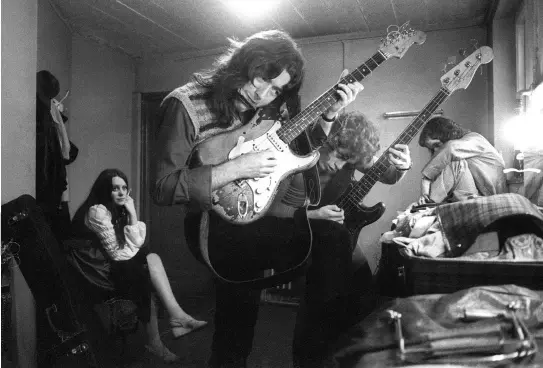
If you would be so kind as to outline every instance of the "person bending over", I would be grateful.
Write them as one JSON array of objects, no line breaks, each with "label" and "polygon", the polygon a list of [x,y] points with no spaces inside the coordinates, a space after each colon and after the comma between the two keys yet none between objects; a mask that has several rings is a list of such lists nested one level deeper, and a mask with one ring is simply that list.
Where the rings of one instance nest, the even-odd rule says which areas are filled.
[{"label": "person bending over", "polygon": [[[310,219],[322,219],[343,224],[345,217],[344,210],[332,203],[339,197],[352,181],[358,181],[377,160],[376,154],[380,148],[378,128],[363,114],[357,111],[346,113],[341,113],[336,120],[331,130],[330,137],[320,149],[320,157],[317,165],[319,170],[322,192],[322,197],[320,205],[311,207],[307,214]],[[360,246],[356,244],[350,244],[352,251],[352,265],[353,275],[351,313],[359,314],[360,302],[365,303],[367,308],[371,306],[371,301],[364,301],[359,298],[367,293],[373,287],[373,276],[366,258]],[[378,180],[385,184],[394,184],[401,180],[412,165],[409,147],[403,144],[398,144],[388,150],[390,166]]]},{"label": "person bending over", "polygon": [[431,158],[422,171],[421,194],[418,203],[421,204],[431,202],[439,203],[460,201],[477,196],[487,196],[507,192],[506,181],[504,171],[504,160],[498,151],[483,136],[462,127],[448,117],[436,117],[429,120],[422,130],[419,139],[419,145],[429,149],[431,153]]}]

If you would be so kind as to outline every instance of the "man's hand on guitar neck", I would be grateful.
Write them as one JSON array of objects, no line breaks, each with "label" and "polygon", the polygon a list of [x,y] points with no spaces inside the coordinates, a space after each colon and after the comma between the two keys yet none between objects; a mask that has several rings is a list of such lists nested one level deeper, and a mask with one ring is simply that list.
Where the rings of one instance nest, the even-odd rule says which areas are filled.
[{"label": "man's hand on guitar neck", "polygon": [[344,211],[336,205],[327,205],[320,208],[314,210],[310,210],[306,213],[309,219],[323,219],[337,222],[343,225],[344,219]]},{"label": "man's hand on guitar neck", "polygon": [[212,167],[212,178],[211,182],[212,190],[220,188],[229,183],[239,179],[261,178],[273,173],[277,164],[277,160],[275,154],[271,149],[258,152],[250,152],[239,156],[233,159]]},{"label": "man's hand on guitar neck", "polygon": [[332,124],[335,118],[339,111],[347,106],[355,100],[359,92],[363,90],[364,88],[360,82],[356,81],[347,84],[341,83],[342,79],[349,74],[348,70],[346,68],[341,74],[337,85],[336,92],[339,98],[338,100],[323,113],[323,117],[327,120],[322,120],[321,125],[326,134],[328,135]]}]

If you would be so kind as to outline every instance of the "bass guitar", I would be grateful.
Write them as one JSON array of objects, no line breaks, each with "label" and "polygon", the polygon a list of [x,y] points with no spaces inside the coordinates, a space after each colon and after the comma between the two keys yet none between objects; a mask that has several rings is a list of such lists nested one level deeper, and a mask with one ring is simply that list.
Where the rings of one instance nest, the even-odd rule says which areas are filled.
[{"label": "bass guitar", "polygon": [[[385,205],[380,202],[371,207],[363,206],[362,201],[376,183],[391,165],[388,159],[388,148],[378,159],[371,168],[367,170],[362,178],[357,181],[346,181],[346,187],[343,191],[339,190],[340,195],[331,201],[327,198],[322,197],[321,204],[335,204],[344,211],[345,218],[344,223],[352,237],[353,245],[357,242],[359,234],[362,228],[378,220],[385,211]],[[490,47],[485,46],[478,49],[441,77],[442,86],[440,90],[403,131],[390,147],[393,147],[397,144],[409,144],[437,109],[455,90],[467,88],[480,65],[489,63],[493,58],[493,53]],[[335,184],[331,181],[328,185]]]},{"label": "bass guitar", "polygon": [[[233,223],[244,224],[252,222],[263,216],[272,204],[281,181],[290,175],[307,169],[316,164],[319,157],[318,151],[302,156],[295,154],[288,145],[308,127],[317,121],[322,114],[337,101],[337,84],[325,92],[301,112],[285,123],[268,119],[260,112],[247,124],[227,132],[212,137],[198,144],[192,152],[193,162],[197,165],[216,165],[250,152],[270,149],[274,151],[278,162],[274,172],[266,177],[234,181],[212,192],[212,210],[225,220]],[[401,58],[413,43],[422,44],[426,38],[425,33],[413,30],[407,23],[396,30],[389,32],[381,42],[379,50],[364,63],[338,82],[345,84],[361,81],[391,57]]]}]

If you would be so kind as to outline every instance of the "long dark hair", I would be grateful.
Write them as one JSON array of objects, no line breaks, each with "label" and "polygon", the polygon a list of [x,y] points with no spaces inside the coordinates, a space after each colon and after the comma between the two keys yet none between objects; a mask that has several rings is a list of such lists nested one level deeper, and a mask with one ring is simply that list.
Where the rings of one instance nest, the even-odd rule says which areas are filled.
[{"label": "long dark hair", "polygon": [[60,91],[60,85],[58,79],[50,72],[46,70],[42,70],[37,73],[37,91],[39,95],[48,100],[52,99],[58,95]]},{"label": "long dark hair", "polygon": [[89,233],[90,230],[85,226],[85,218],[89,210],[92,206],[100,204],[105,206],[112,213],[112,222],[119,245],[122,249],[125,243],[124,232],[124,228],[128,223],[128,215],[124,208],[115,204],[112,200],[111,194],[113,189],[112,181],[114,177],[119,177],[123,179],[128,187],[128,180],[126,175],[121,171],[117,169],[106,169],[101,172],[95,181],[91,188],[89,195],[83,203],[78,209],[75,214],[72,221],[72,230],[77,234],[78,232]]},{"label": "long dark hair", "polygon": [[421,132],[419,138],[419,145],[423,148],[427,139],[437,139],[444,143],[448,142],[448,141],[461,138],[465,135],[471,132],[470,130],[463,128],[451,119],[444,117],[436,117],[429,120],[424,127]]},{"label": "long dark hair", "polygon": [[194,75],[194,79],[203,86],[211,89],[210,107],[216,111],[222,125],[229,126],[237,113],[234,103],[239,88],[258,77],[268,80],[274,79],[281,74],[283,70],[287,71],[291,78],[290,82],[285,86],[282,94],[274,101],[274,105],[279,106],[284,102],[295,100],[303,80],[305,61],[295,41],[286,32],[275,30],[258,32],[242,41],[238,41],[234,39],[228,39],[231,45],[227,52],[218,58],[214,64],[214,68]]}]

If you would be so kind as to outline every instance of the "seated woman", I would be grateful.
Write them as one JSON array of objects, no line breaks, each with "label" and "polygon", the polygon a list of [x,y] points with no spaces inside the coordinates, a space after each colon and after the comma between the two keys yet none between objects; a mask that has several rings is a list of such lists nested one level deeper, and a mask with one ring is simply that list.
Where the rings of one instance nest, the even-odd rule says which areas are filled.
[{"label": "seated woman", "polygon": [[138,318],[146,325],[147,341],[146,350],[160,357],[166,362],[172,362],[180,359],[162,343],[158,328],[156,306],[150,294],[154,291],[159,296],[170,317],[170,324],[174,337],[179,337],[204,326],[208,322],[195,320],[180,307],[173,293],[160,257],[143,247],[146,234],[146,224],[138,220],[133,199],[129,196],[128,181],[124,173],[116,169],[106,169],[100,173],[92,187],[88,197],[76,212],[72,221],[73,238],[90,240],[91,249],[73,249],[71,259],[79,259],[78,269],[89,282],[92,289],[104,295],[117,295],[134,301],[138,308]]}]

